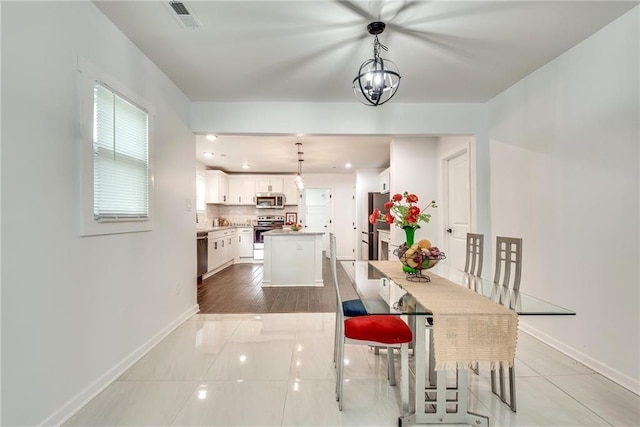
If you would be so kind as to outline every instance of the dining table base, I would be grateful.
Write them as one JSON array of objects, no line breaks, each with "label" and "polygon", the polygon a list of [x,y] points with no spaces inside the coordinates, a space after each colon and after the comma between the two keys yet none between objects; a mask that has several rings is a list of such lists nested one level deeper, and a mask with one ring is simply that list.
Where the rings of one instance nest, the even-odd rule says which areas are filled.
[{"label": "dining table base", "polygon": [[[447,370],[433,371],[434,364],[429,362],[430,372],[426,372],[426,325],[426,316],[410,316],[409,323],[414,331],[414,369],[415,373],[414,380],[414,410],[411,414],[407,412],[407,404],[403,401],[403,415],[399,417],[398,423],[399,427],[417,424],[466,424],[485,427],[489,427],[489,417],[468,411],[468,369],[457,369],[456,374],[456,387],[447,387]],[[431,349],[429,353],[433,355],[432,340],[429,340]],[[455,398],[448,398],[448,395],[455,395]]]}]

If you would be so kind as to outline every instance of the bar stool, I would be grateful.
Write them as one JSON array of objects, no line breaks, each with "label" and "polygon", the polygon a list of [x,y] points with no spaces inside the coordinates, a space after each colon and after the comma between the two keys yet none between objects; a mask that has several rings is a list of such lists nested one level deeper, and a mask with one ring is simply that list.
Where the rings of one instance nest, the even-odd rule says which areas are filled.
[{"label": "bar stool", "polygon": [[[514,238],[497,236],[496,241],[496,260],[493,284],[492,299],[497,302],[502,303],[509,300],[508,295],[512,292],[519,292],[522,264],[522,238]],[[500,363],[499,370],[499,395],[497,392],[497,386],[495,369],[491,371],[491,384],[492,392],[500,397],[502,401],[508,404],[513,412],[516,412],[515,370],[515,366],[509,367],[509,400],[507,401],[506,396],[504,366]]]}]

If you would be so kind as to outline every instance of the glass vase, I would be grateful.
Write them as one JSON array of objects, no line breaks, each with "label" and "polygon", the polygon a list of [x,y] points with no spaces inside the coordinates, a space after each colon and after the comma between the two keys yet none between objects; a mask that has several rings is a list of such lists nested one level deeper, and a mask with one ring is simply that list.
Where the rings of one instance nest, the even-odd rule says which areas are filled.
[{"label": "glass vase", "polygon": [[[405,236],[407,248],[410,248],[414,243],[415,231],[421,227],[417,226],[417,227],[406,226],[402,227],[405,233]],[[417,270],[408,266],[403,264],[403,271],[407,273],[416,274]]]}]

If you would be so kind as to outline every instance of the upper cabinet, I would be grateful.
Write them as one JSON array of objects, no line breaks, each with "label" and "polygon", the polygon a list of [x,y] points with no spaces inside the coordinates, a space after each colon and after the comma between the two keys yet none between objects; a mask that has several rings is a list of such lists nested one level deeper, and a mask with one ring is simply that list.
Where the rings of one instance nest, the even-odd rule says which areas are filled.
[{"label": "upper cabinet", "polygon": [[233,205],[255,205],[256,181],[256,177],[249,175],[229,175],[229,198],[228,204]]},{"label": "upper cabinet", "polygon": [[283,176],[274,175],[270,176],[268,175],[256,177],[256,182],[255,180],[256,188],[255,187],[256,192],[267,192],[284,193],[284,181]]},{"label": "upper cabinet", "polygon": [[387,169],[380,173],[380,193],[389,193],[390,191],[390,168],[387,168]]},{"label": "upper cabinet", "polygon": [[228,204],[228,193],[229,183],[227,174],[218,170],[206,170],[206,193],[205,202],[211,204]]},{"label": "upper cabinet", "polygon": [[295,175],[284,176],[284,193],[286,198],[285,205],[298,205],[300,198],[300,193],[295,182]]}]

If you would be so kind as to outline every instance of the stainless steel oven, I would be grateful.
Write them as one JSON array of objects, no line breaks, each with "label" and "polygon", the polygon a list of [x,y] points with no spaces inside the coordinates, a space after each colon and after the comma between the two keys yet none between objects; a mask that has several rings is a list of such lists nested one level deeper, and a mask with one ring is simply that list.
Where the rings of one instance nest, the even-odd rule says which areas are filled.
[{"label": "stainless steel oven", "polygon": [[267,216],[258,216],[256,224],[254,227],[254,260],[264,260],[264,242],[263,233],[275,229],[284,227],[284,216],[278,215],[269,215]]}]

